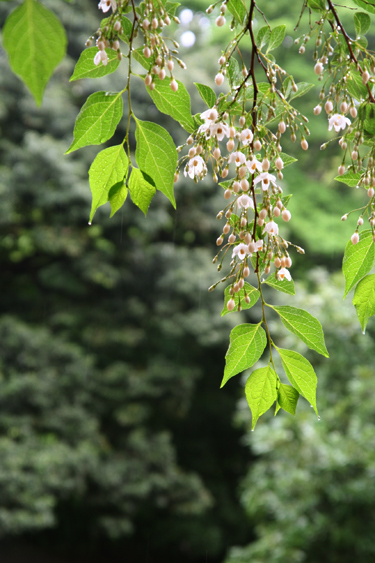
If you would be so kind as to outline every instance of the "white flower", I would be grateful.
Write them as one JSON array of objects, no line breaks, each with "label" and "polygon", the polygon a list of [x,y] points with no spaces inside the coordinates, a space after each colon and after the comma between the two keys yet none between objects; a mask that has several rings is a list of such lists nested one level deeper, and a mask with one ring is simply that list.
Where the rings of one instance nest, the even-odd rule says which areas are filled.
[{"label": "white flower", "polygon": [[248,209],[250,206],[253,210],[254,208],[253,199],[247,195],[245,194],[244,194],[238,198],[237,203],[239,206],[245,208],[243,209]]},{"label": "white flower", "polygon": [[263,239],[258,240],[255,244],[256,246],[255,252],[261,251],[263,248]]},{"label": "white flower", "polygon": [[277,223],[273,222],[275,221],[271,221],[267,223],[265,227],[264,232],[269,233],[267,234],[272,235],[274,236],[278,235],[279,229]]},{"label": "white flower", "polygon": [[233,249],[232,258],[235,256],[236,256],[241,260],[243,260],[249,253],[248,247],[246,244],[242,243],[240,243]]},{"label": "white flower", "polygon": [[224,136],[229,137],[229,126],[222,122],[218,122],[220,123],[211,123],[209,127],[210,132],[212,137],[216,137],[218,141],[219,141],[223,140]]},{"label": "white flower", "polygon": [[267,191],[271,182],[272,184],[276,185],[276,178],[274,175],[270,174],[267,172],[262,172],[254,181],[254,185],[255,185],[260,182],[262,182],[262,189],[263,191]]},{"label": "white flower", "polygon": [[280,281],[283,281],[284,279],[285,278],[290,281],[291,281],[291,275],[288,269],[284,268],[282,268],[277,272],[277,276]]},{"label": "white flower", "polygon": [[100,0],[99,5],[98,3],[98,8],[102,10],[104,14],[106,12],[111,8],[112,8],[113,12],[117,9],[117,4],[116,0]]},{"label": "white flower", "polygon": [[201,119],[202,119],[206,122],[212,123],[216,122],[216,121],[218,117],[218,113],[216,109],[217,108],[212,108],[208,110],[207,110],[201,114],[200,115]]},{"label": "white flower", "polygon": [[102,51],[98,51],[95,56],[94,59],[94,63],[97,67],[99,65],[102,60],[103,65],[106,66],[108,62],[108,56],[105,50]]},{"label": "white flower", "polygon": [[337,133],[340,129],[345,130],[346,126],[351,124],[350,120],[344,116],[339,114],[335,114],[330,118],[329,119],[329,128],[328,126],[329,131],[331,131],[333,127]]},{"label": "white flower", "polygon": [[252,142],[253,138],[253,134],[251,130],[247,128],[243,130],[240,135],[241,141],[243,145],[247,145]]},{"label": "white flower", "polygon": [[235,162],[235,163],[237,167],[245,163],[246,161],[245,155],[242,153],[238,151],[236,152],[234,152],[230,155],[229,162]]},{"label": "white flower", "polygon": [[255,157],[253,157],[252,160],[248,161],[246,161],[246,165],[251,174],[254,174],[255,171],[262,172],[262,165],[260,161]]},{"label": "white flower", "polygon": [[207,170],[206,165],[202,157],[198,155],[195,156],[189,160],[188,165],[188,170],[185,170],[184,173],[185,176],[189,175],[189,176],[192,180],[196,176],[200,177],[201,175],[206,173]]}]

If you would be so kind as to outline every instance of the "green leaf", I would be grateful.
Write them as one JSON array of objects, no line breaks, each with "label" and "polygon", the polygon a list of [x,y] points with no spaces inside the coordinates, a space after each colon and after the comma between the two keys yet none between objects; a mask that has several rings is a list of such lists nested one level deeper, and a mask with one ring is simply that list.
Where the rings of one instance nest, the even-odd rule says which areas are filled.
[{"label": "green leaf", "polygon": [[[231,297],[232,297],[229,292],[231,286],[226,287],[224,293],[224,307],[221,316],[224,316],[229,313],[232,312],[236,312],[239,301],[241,301],[242,311],[250,308],[258,301],[260,294],[258,290],[247,282],[246,281],[244,287],[237,293],[235,293],[233,297],[235,301],[235,308],[230,312],[227,308],[227,304]],[[250,303],[246,303],[245,298],[245,292],[250,299]]]},{"label": "green leaf", "polygon": [[372,234],[371,230],[365,230],[360,233],[359,242],[355,245],[350,241],[347,243],[343,260],[343,272],[345,280],[345,286],[344,299],[348,293],[371,269],[373,265],[375,254],[374,247],[374,243],[372,239]]},{"label": "green leaf", "polygon": [[90,223],[91,223],[97,209],[108,201],[110,189],[116,184],[123,181],[128,171],[128,160],[122,144],[116,146],[110,147],[103,150],[96,156],[89,170],[89,179],[92,196],[92,204],[90,216]]},{"label": "green leaf", "polygon": [[362,12],[357,12],[354,16],[354,21],[356,32],[358,37],[365,34],[369,29],[371,25],[371,20],[370,16],[366,13]]},{"label": "green leaf", "polygon": [[210,109],[211,108],[215,105],[216,101],[216,95],[212,88],[208,86],[198,83],[194,83],[201,97]]},{"label": "green leaf", "polygon": [[371,103],[370,103],[366,105],[365,110],[365,114],[364,127],[367,132],[372,135],[375,135],[375,104]]},{"label": "green leaf", "polygon": [[368,321],[375,313],[375,274],[372,274],[365,277],[359,282],[355,290],[353,301],[362,330],[364,335]]},{"label": "green leaf", "polygon": [[156,189],[160,190],[171,202],[174,207],[176,207],[175,198],[173,192],[174,182],[174,178],[177,162],[177,152],[172,138],[164,128],[157,124],[145,121],[141,121],[135,118],[137,126],[136,129],[136,138],[137,144],[135,154],[136,161],[140,169],[151,177],[154,182]]},{"label": "green leaf", "polygon": [[144,48],[140,47],[138,48],[133,50],[132,53],[132,57],[144,68],[148,71],[149,70],[151,65],[152,65],[152,59],[147,59],[143,53],[143,49]]},{"label": "green leaf", "polygon": [[120,37],[123,41],[129,44],[130,37],[133,29],[133,24],[130,20],[130,19],[123,15],[121,21],[123,32]]},{"label": "green leaf", "polygon": [[299,392],[293,387],[289,385],[281,383],[278,389],[278,395],[277,399],[279,407],[283,408],[287,412],[293,415],[295,415],[296,408],[299,397]]},{"label": "green leaf", "polygon": [[6,20],[3,30],[3,45],[8,54],[10,65],[12,69],[24,82],[34,97],[37,105],[41,104],[44,90],[55,68],[63,58],[66,52],[67,37],[64,29],[58,18],[51,11],[35,0],[26,0],[11,13]]},{"label": "green leaf", "polygon": [[247,16],[247,11],[243,0],[229,0],[227,3],[227,7],[229,12],[233,15],[235,19],[238,23],[243,24],[246,16]]},{"label": "green leaf", "polygon": [[285,35],[286,29],[286,25],[280,25],[276,27],[271,31],[271,33],[267,49],[267,53],[276,48],[283,42]]},{"label": "green leaf", "polygon": [[77,117],[73,133],[74,140],[65,154],[68,154],[85,146],[102,144],[112,137],[123,113],[123,109],[122,92],[114,93],[101,91],[90,95],[81,109]]},{"label": "green leaf", "polygon": [[140,170],[134,167],[130,175],[129,184],[129,190],[131,198],[134,204],[138,206],[141,210],[146,216],[152,199],[156,191],[154,186],[151,185],[145,178]]},{"label": "green leaf", "polygon": [[307,6],[312,10],[320,12],[325,12],[326,10],[325,1],[323,0],[307,0]]},{"label": "green leaf", "polygon": [[374,0],[353,0],[355,4],[359,6],[361,8],[372,14],[375,14],[375,4]]},{"label": "green leaf", "polygon": [[326,357],[329,357],[325,344],[323,332],[321,324],[315,317],[305,310],[288,306],[269,306],[278,313],[282,322],[287,329],[294,334],[299,337],[302,341],[306,343],[309,348],[314,350]]},{"label": "green leaf", "polygon": [[176,10],[181,4],[178,2],[168,2],[170,1],[166,2],[164,7],[166,12],[171,16],[173,16],[174,15]]},{"label": "green leaf", "polygon": [[117,57],[117,53],[112,49],[107,49],[105,50],[108,56],[108,62],[106,66],[101,63],[97,67],[94,63],[94,57],[98,51],[97,47],[90,47],[82,52],[73,73],[69,81],[73,81],[84,78],[98,78],[113,73],[118,67],[120,63]]},{"label": "green leaf", "polygon": [[302,82],[296,84],[297,88],[298,88],[297,92],[291,91],[290,100],[295,99],[304,95],[310,90],[314,87],[314,84]]},{"label": "green leaf", "polygon": [[261,49],[266,45],[270,38],[271,34],[270,27],[266,25],[259,29],[259,30],[257,34],[257,44],[259,49]]},{"label": "green leaf", "polygon": [[346,80],[346,87],[348,92],[351,96],[359,101],[366,99],[368,95],[368,91],[366,87],[362,82],[362,78],[360,72],[356,68],[352,66]]},{"label": "green leaf", "polygon": [[282,152],[281,154],[280,152],[280,156],[283,161],[284,167],[285,168],[298,160],[287,154]]},{"label": "green leaf", "polygon": [[168,78],[161,80],[157,77],[155,79],[155,88],[152,90],[146,88],[149,94],[159,111],[170,116],[181,124],[184,129],[190,133],[194,132],[195,128],[194,120],[191,114],[191,105],[190,96],[184,84],[178,81],[178,89],[176,92],[172,91]]},{"label": "green leaf", "polygon": [[124,180],[121,181],[112,186],[109,191],[108,196],[108,200],[111,206],[111,213],[110,218],[121,208],[125,201],[128,193],[128,189],[126,187]]},{"label": "green leaf", "polygon": [[295,290],[294,281],[292,280],[289,281],[284,279],[285,280],[281,281],[277,279],[273,276],[272,276],[268,278],[262,283],[264,283],[277,290],[290,295],[295,295]]},{"label": "green leaf", "polygon": [[246,398],[252,413],[252,429],[254,429],[257,421],[261,415],[265,413],[270,408],[277,398],[277,382],[278,378],[276,373],[269,364],[267,367],[255,370],[248,378],[245,387]]},{"label": "green leaf", "polygon": [[286,375],[293,386],[299,393],[309,401],[318,416],[318,414],[316,403],[316,397],[317,377],[313,368],[309,361],[297,352],[284,349],[276,348],[280,355]]},{"label": "green leaf", "polygon": [[356,187],[358,184],[360,180],[362,174],[359,172],[354,173],[353,170],[349,170],[343,174],[336,177],[335,176],[335,180],[343,183],[351,187]]},{"label": "green leaf", "polygon": [[231,331],[230,338],[230,344],[226,356],[226,364],[223,379],[221,383],[222,388],[231,377],[253,366],[260,358],[263,352],[267,342],[265,331],[261,327],[261,323],[256,325],[250,324],[242,324],[236,327]]}]

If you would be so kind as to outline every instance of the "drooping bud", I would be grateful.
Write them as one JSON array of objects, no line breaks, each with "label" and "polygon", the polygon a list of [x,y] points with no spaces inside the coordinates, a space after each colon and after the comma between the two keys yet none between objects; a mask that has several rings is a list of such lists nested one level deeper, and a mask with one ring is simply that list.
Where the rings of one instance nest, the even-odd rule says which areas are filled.
[{"label": "drooping bud", "polygon": [[285,222],[291,221],[290,220],[291,218],[291,214],[289,210],[285,209],[282,212],[282,217]]},{"label": "drooping bud", "polygon": [[215,77],[215,82],[217,86],[221,86],[224,80],[224,75],[222,73],[218,73]]},{"label": "drooping bud", "polygon": [[355,231],[351,237],[351,241],[353,245],[356,245],[359,241],[359,235],[357,231]]}]

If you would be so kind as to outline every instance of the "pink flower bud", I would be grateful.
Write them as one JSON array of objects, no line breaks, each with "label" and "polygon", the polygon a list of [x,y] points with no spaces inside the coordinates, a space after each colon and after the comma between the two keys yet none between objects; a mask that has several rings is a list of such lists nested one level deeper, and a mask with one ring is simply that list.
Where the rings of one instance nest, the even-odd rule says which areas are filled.
[{"label": "pink flower bud", "polygon": [[145,84],[146,86],[150,86],[150,85],[152,81],[152,76],[149,74],[147,74],[145,80]]},{"label": "pink flower bud", "polygon": [[217,246],[218,246],[222,245],[224,240],[222,236],[221,236],[217,238],[216,242]]},{"label": "pink flower bud", "polygon": [[232,152],[234,148],[234,143],[233,139],[230,139],[227,143],[227,150],[230,152]]},{"label": "pink flower bud", "polygon": [[229,199],[231,197],[232,193],[230,189],[227,189],[224,193],[224,195],[225,199]]},{"label": "pink flower bud", "polygon": [[120,32],[121,26],[121,25],[120,21],[117,20],[114,25],[114,30],[118,32],[119,30]]},{"label": "pink flower bud", "polygon": [[266,218],[267,214],[267,210],[264,208],[262,208],[259,213],[259,217],[264,220]]},{"label": "pink flower bud", "polygon": [[247,170],[246,166],[241,166],[238,171],[239,173],[240,178],[244,178],[246,176]]},{"label": "pink flower bud", "polygon": [[308,143],[304,138],[301,142],[301,146],[303,150],[308,150]]},{"label": "pink flower bud", "polygon": [[233,190],[236,194],[237,193],[240,191],[241,187],[240,183],[237,181],[236,180],[233,184]]},{"label": "pink flower bud", "polygon": [[368,83],[370,76],[368,71],[366,69],[362,74],[362,82],[365,86]]},{"label": "pink flower bud", "polygon": [[249,190],[249,183],[246,178],[243,178],[241,181],[241,186],[242,190],[246,192],[247,191]]},{"label": "pink flower bud", "polygon": [[321,62],[317,62],[314,67],[314,70],[315,74],[320,75],[323,73],[324,68],[322,63]]},{"label": "pink flower bud", "polygon": [[245,116],[242,115],[239,119],[239,123],[242,128],[245,125],[246,121],[246,120]]},{"label": "pink flower bud", "polygon": [[227,304],[227,307],[228,311],[232,311],[234,309],[235,305],[235,301],[232,297],[231,300],[230,298]]},{"label": "pink flower bud", "polygon": [[216,24],[218,27],[222,27],[225,23],[226,21],[224,16],[222,15],[220,15],[216,20]]},{"label": "pink flower bud", "polygon": [[350,114],[352,118],[356,118],[357,116],[357,109],[353,106],[351,106],[349,112],[350,110]]},{"label": "pink flower bud", "polygon": [[243,273],[244,277],[248,277],[250,274],[250,270],[248,266],[247,266],[243,269]]},{"label": "pink flower bud", "polygon": [[274,262],[276,268],[280,268],[281,264],[281,261],[279,257],[275,257]]},{"label": "pink flower bud", "polygon": [[276,206],[273,211],[274,218],[275,216],[276,218],[280,216],[280,209]]},{"label": "pink flower bud", "polygon": [[343,101],[340,106],[340,109],[342,113],[346,113],[346,112],[348,108],[347,102]]},{"label": "pink flower bud", "polygon": [[265,172],[269,170],[270,166],[269,160],[265,157],[262,162],[262,168],[264,172],[265,170]]},{"label": "pink flower bud", "polygon": [[164,79],[166,75],[165,69],[164,68],[160,70],[159,75],[158,75],[160,80],[164,80]]},{"label": "pink flower bud", "polygon": [[282,216],[283,220],[287,222],[290,221],[291,218],[291,214],[289,210],[285,209],[282,212]]},{"label": "pink flower bud", "polygon": [[356,245],[359,241],[359,236],[358,232],[354,232],[352,236],[351,237],[351,241],[353,245]]},{"label": "pink flower bud", "polygon": [[224,80],[224,75],[222,73],[218,73],[215,77],[215,82],[217,86],[221,86]]},{"label": "pink flower bud", "polygon": [[281,170],[282,169],[284,165],[282,160],[279,156],[275,161],[275,166],[277,170]]},{"label": "pink flower bud", "polygon": [[228,223],[226,223],[223,228],[223,232],[224,234],[228,234],[230,230],[230,224]]},{"label": "pink flower bud", "polygon": [[345,172],[345,167],[344,165],[340,165],[338,168],[338,173],[339,175],[343,175]]},{"label": "pink flower bud", "polygon": [[331,101],[329,99],[325,104],[325,110],[327,114],[331,113],[333,110],[333,105]]},{"label": "pink flower bud", "polygon": [[167,65],[168,70],[171,71],[172,71],[174,67],[174,63],[173,60],[169,59],[171,60],[168,60]]},{"label": "pink flower bud", "polygon": [[281,134],[285,133],[286,127],[286,125],[284,121],[280,121],[278,125],[278,129]]},{"label": "pink flower bud", "polygon": [[233,234],[231,234],[228,238],[228,242],[232,244],[235,242],[236,238],[237,237]]},{"label": "pink flower bud", "polygon": [[260,141],[258,140],[257,139],[254,143],[254,150],[259,151],[261,150],[262,146]]},{"label": "pink flower bud", "polygon": [[173,78],[170,83],[170,86],[173,92],[177,92],[178,88],[178,84],[176,80]]},{"label": "pink flower bud", "polygon": [[314,108],[313,113],[314,111],[314,115],[319,115],[321,113],[321,109],[322,109],[320,105],[318,105]]},{"label": "pink flower bud", "polygon": [[213,152],[213,156],[216,160],[220,158],[221,154],[220,148],[217,147]]},{"label": "pink flower bud", "polygon": [[368,197],[371,198],[374,196],[374,188],[372,187],[371,186],[368,190]]}]

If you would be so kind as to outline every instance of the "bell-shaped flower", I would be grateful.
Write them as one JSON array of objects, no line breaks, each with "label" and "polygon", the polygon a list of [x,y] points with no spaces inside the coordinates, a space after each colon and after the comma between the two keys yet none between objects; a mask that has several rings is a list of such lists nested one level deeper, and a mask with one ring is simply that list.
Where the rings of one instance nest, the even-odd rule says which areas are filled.
[{"label": "bell-shaped flower", "polygon": [[279,228],[277,224],[273,221],[270,221],[265,225],[264,232],[268,233],[268,235],[277,236],[279,232]]},{"label": "bell-shaped flower", "polygon": [[257,171],[261,173],[262,171],[262,165],[260,161],[254,156],[251,160],[246,161],[246,165],[250,173],[253,174]]},{"label": "bell-shaped flower", "polygon": [[105,13],[111,8],[112,8],[113,12],[116,11],[117,7],[117,3],[116,0],[100,0],[98,7],[100,9]]},{"label": "bell-shaped flower", "polygon": [[210,132],[212,137],[214,137],[219,141],[223,140],[224,136],[229,137],[229,126],[226,124],[222,122],[217,122],[219,123],[211,123],[209,127]]},{"label": "bell-shaped flower", "polygon": [[183,171],[185,176],[190,175],[188,176],[192,179],[197,176],[197,177],[201,177],[201,176],[206,174],[207,170],[205,162],[201,156],[197,155],[195,156],[189,160],[188,165],[188,169]]},{"label": "bell-shaped flower", "polygon": [[236,245],[234,249],[233,248],[232,258],[236,256],[241,260],[245,260],[243,259],[248,255],[249,255],[248,245],[244,244],[245,243],[241,243],[237,245]]},{"label": "bell-shaped flower", "polygon": [[210,123],[215,123],[218,117],[218,113],[216,109],[217,108],[212,108],[208,110],[207,110],[201,114],[200,113],[201,120],[202,118],[205,122],[207,121]]},{"label": "bell-shaped flower", "polygon": [[291,275],[288,269],[284,268],[282,268],[277,272],[277,276],[280,281],[282,281],[285,279],[287,279],[289,281],[291,281]]},{"label": "bell-shaped flower", "polygon": [[235,163],[237,167],[245,163],[246,162],[246,158],[244,154],[241,152],[237,151],[230,154],[229,161],[230,163],[235,162]]},{"label": "bell-shaped flower", "polygon": [[94,63],[97,67],[101,61],[105,67],[106,66],[108,62],[108,56],[106,52],[107,51],[102,50],[97,52],[94,58]]},{"label": "bell-shaped flower", "polygon": [[274,175],[270,174],[267,172],[263,172],[256,177],[254,181],[254,185],[255,185],[260,182],[262,183],[262,189],[263,191],[267,191],[269,189],[270,183],[274,184],[276,187],[276,178]]},{"label": "bell-shaped flower", "polygon": [[254,205],[253,200],[252,198],[245,194],[242,194],[237,200],[237,204],[245,209],[251,208],[254,209]]},{"label": "bell-shaped flower", "polygon": [[340,131],[340,129],[345,130],[346,126],[351,124],[351,123],[350,119],[349,119],[343,115],[338,114],[334,114],[330,119],[329,117],[329,128],[328,126],[329,131],[331,131],[333,127],[336,132]]},{"label": "bell-shaped flower", "polygon": [[241,132],[240,137],[241,141],[243,145],[247,145],[251,143],[253,139],[253,134],[251,130],[247,128]]}]

